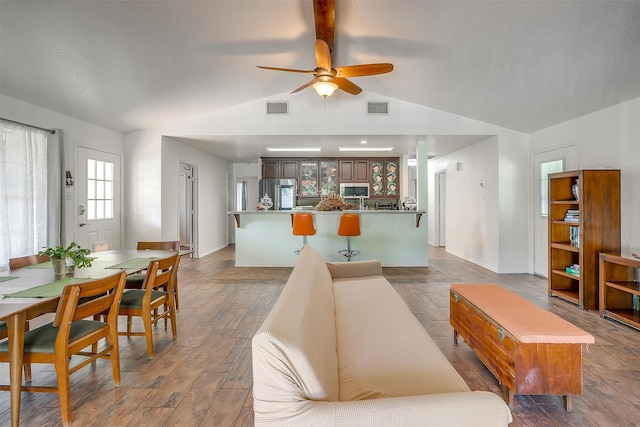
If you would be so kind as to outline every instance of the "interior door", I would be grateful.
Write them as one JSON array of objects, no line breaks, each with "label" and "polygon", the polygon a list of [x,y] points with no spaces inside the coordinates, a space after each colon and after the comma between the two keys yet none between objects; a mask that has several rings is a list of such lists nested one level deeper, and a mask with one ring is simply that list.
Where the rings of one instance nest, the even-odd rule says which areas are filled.
[{"label": "interior door", "polygon": [[195,236],[194,232],[195,228],[195,177],[196,167],[185,163],[180,163],[178,175],[178,196],[180,247],[183,249],[195,250]]},{"label": "interior door", "polygon": [[435,245],[441,247],[446,247],[446,171],[442,171],[434,174],[434,195],[435,225],[434,229],[436,234],[433,240]]},{"label": "interior door", "polygon": [[120,194],[121,178],[121,160],[119,155],[78,146],[77,165],[77,204],[76,211],[77,219],[76,242],[83,247],[91,249],[94,243],[107,243],[109,249],[120,249],[121,223],[121,198]]},{"label": "interior door", "polygon": [[534,274],[547,278],[548,272],[548,185],[547,174],[567,170],[573,170],[577,169],[577,164],[575,150],[575,145],[564,147],[534,154],[533,160],[534,164],[534,252]]}]

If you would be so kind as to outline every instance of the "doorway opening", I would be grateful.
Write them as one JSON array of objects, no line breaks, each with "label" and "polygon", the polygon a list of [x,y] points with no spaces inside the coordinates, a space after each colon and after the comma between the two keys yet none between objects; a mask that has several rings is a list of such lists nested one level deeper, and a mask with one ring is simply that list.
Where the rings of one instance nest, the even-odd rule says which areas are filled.
[{"label": "doorway opening", "polygon": [[446,247],[446,171],[442,171],[434,174],[434,206],[435,216],[434,214],[435,224],[434,229],[435,233],[433,241],[435,246],[442,247]]},{"label": "doorway opening", "polygon": [[196,231],[197,221],[196,207],[197,203],[196,188],[197,190],[197,167],[183,162],[179,163],[178,180],[178,199],[179,221],[179,237],[181,250],[188,250],[195,253],[197,245],[196,243],[197,237]]}]

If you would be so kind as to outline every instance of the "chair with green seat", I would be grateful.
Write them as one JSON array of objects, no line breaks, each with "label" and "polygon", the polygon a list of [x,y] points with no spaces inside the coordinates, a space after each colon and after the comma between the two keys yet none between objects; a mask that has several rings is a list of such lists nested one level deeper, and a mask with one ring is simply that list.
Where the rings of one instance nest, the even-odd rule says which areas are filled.
[{"label": "chair with green seat", "polygon": [[[120,363],[117,331],[118,309],[125,283],[125,272],[120,272],[105,278],[64,286],[53,322],[44,325],[26,332],[24,340],[24,363],[48,363],[54,365],[57,379],[57,386],[21,386],[22,391],[33,392],[57,392],[59,395],[62,424],[67,427],[71,421],[70,389],[69,376],[99,358],[108,358],[111,362],[113,378],[116,387],[120,386]],[[0,362],[9,362],[8,341],[0,342]],[[104,338],[108,340],[97,353],[87,350]],[[70,367],[73,354],[85,358],[79,363]],[[106,313],[106,321],[85,320]],[[8,390],[9,386],[3,385],[0,390]]]},{"label": "chair with green seat", "polygon": [[[49,255],[39,254],[31,255],[11,258],[9,260],[9,266],[10,270],[13,270],[39,264],[50,261]],[[8,338],[8,331],[6,322],[0,320],[0,339]],[[26,381],[30,381],[32,376],[30,364],[24,363],[24,375]],[[29,331],[29,322],[27,321],[25,325],[25,330]]]},{"label": "chair with green seat", "polygon": [[[172,256],[162,259],[150,261],[142,289],[131,289],[124,292],[119,309],[119,315],[127,316],[127,331],[118,333],[122,336],[146,336],[148,358],[153,359],[154,355],[153,334],[152,325],[156,325],[160,319],[170,320],[173,338],[177,339],[177,329],[174,284],[176,280],[180,257],[177,252]],[[142,318],[144,332],[132,331],[132,320],[133,316]]]},{"label": "chair with green seat", "polygon": [[[137,246],[137,250],[158,250],[179,251],[180,247],[180,241],[138,241]],[[131,289],[141,289],[147,273],[141,273],[139,274],[132,274],[127,277],[126,288]],[[179,309],[178,284],[177,283],[177,278],[174,288],[176,305],[176,309]]]}]

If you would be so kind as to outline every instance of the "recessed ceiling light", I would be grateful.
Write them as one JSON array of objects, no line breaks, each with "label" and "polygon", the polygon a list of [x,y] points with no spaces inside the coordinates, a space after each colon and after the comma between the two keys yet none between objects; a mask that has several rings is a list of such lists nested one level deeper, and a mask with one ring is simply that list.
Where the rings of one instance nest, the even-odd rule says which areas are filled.
[{"label": "recessed ceiling light", "polygon": [[366,140],[362,140],[361,143],[362,144],[367,144],[367,141]]},{"label": "recessed ceiling light", "polygon": [[317,147],[302,147],[280,148],[271,148],[267,147],[266,149],[271,152],[317,152],[321,151],[321,148]]},{"label": "recessed ceiling light", "polygon": [[370,151],[385,152],[393,150],[393,147],[382,147],[378,148],[374,147],[339,147],[339,151]]}]

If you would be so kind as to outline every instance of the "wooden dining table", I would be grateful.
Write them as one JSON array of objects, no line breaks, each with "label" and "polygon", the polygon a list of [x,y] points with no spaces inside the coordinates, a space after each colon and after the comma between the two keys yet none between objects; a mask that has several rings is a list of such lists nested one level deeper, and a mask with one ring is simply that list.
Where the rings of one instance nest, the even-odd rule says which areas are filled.
[{"label": "wooden dining table", "polygon": [[[8,340],[10,373],[11,419],[11,427],[17,427],[19,423],[22,376],[23,350],[26,321],[46,313],[55,313],[61,292],[56,295],[49,295],[45,297],[7,297],[6,295],[18,292],[32,290],[36,287],[53,283],[64,278],[56,277],[50,264],[41,264],[10,271],[0,272],[0,319],[6,322],[8,330]],[[76,269],[73,278],[90,280],[105,277],[116,273],[121,270],[125,270],[129,274],[138,272],[146,267],[151,259],[165,258],[173,255],[175,251],[149,250],[110,250],[90,254],[94,259],[90,268]]]}]

